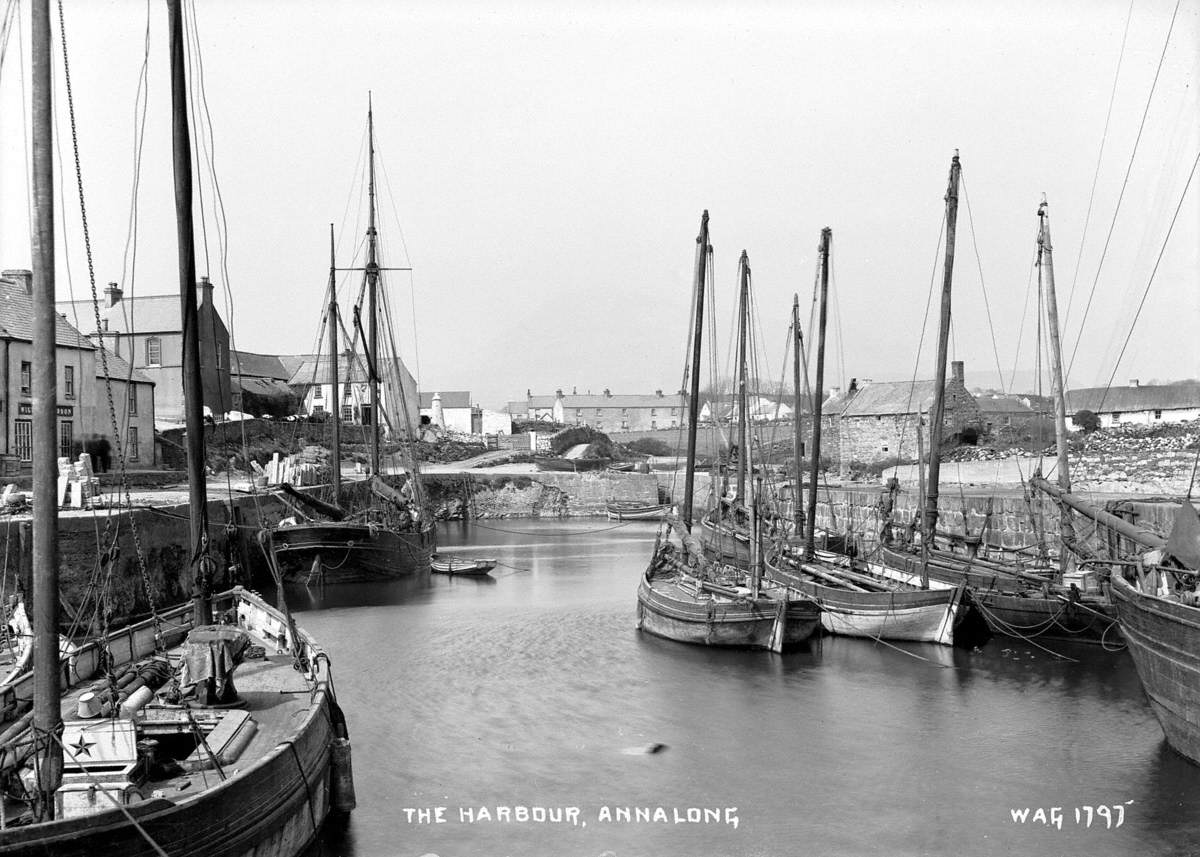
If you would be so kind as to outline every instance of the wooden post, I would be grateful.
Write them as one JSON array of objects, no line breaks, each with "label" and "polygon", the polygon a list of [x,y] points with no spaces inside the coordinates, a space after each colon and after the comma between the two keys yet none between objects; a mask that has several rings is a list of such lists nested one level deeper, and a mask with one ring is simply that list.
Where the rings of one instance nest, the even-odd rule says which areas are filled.
[{"label": "wooden post", "polygon": [[811,561],[815,554],[815,525],[820,458],[821,430],[826,327],[827,321],[827,298],[829,275],[829,257],[831,241],[831,228],[825,227],[821,232],[819,251],[821,261],[818,342],[815,388],[813,398],[813,424],[811,458],[811,473],[806,522],[805,549],[805,561]]},{"label": "wooden post", "polygon": [[34,811],[42,821],[54,818],[54,794],[61,780],[63,754],[58,739],[62,731],[59,658],[58,479],[57,390],[53,166],[53,105],[51,83],[51,32],[48,0],[34,0],[32,7],[32,170],[34,217],[32,242],[33,364],[32,372],[33,462],[33,493],[34,511],[32,561],[34,692],[33,726],[39,738],[40,765],[38,797]]},{"label": "wooden post", "polygon": [[691,533],[693,519],[694,472],[695,468],[699,407],[700,367],[702,356],[702,344],[704,301],[709,251],[709,215],[706,209],[702,215],[700,231],[697,241],[696,277],[694,287],[695,298],[691,364],[689,368],[688,437],[685,471],[685,484],[681,519],[684,528]]},{"label": "wooden post", "polygon": [[923,539],[930,541],[934,536],[938,514],[940,467],[940,454],[945,414],[945,384],[951,310],[952,275],[954,259],[958,185],[960,173],[959,156],[956,152],[952,159],[948,188],[946,196],[946,245],[934,385],[933,400],[929,437],[929,458],[925,505],[922,516]]},{"label": "wooden post", "polygon": [[181,0],[168,0],[172,105],[173,151],[179,273],[183,329],[183,376],[189,491],[191,569],[193,577],[194,622],[196,626],[211,624],[212,618],[207,530],[208,526],[202,382],[201,378],[192,209],[192,178],[190,133],[188,119]]}]

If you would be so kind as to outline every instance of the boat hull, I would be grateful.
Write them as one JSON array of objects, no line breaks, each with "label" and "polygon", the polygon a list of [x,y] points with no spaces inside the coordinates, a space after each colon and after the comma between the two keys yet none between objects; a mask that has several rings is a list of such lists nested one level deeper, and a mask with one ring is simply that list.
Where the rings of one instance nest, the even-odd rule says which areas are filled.
[{"label": "boat hull", "polygon": [[[931,584],[956,585],[965,583],[971,590],[972,600],[993,633],[1016,638],[1043,637],[1049,639],[1066,639],[1097,643],[1116,644],[1121,641],[1115,610],[1109,599],[1087,595],[1079,596],[1050,594],[1046,595],[1024,583],[1015,574],[991,570],[984,564],[972,564],[964,557],[961,564],[949,558],[939,558],[929,563],[928,572]],[[883,573],[894,573],[908,580],[919,579],[921,566],[920,557],[884,546],[879,553]]]},{"label": "boat hull", "polygon": [[637,627],[644,632],[678,642],[717,647],[768,649],[778,651],[785,646],[799,644],[811,637],[819,624],[819,610],[810,602],[790,603],[786,600],[761,597],[757,600],[743,599],[733,600],[693,596],[669,580],[655,580],[647,573],[641,580],[638,591]]},{"label": "boat hull", "polygon": [[796,590],[813,599],[821,609],[821,626],[829,633],[862,638],[955,644],[955,628],[961,622],[960,612],[964,606],[965,587],[891,592],[860,592],[828,586],[768,563],[767,578]]},{"label": "boat hull", "polygon": [[431,570],[436,573],[454,576],[487,576],[496,565],[496,561],[492,559],[457,559],[438,557],[434,557],[431,562]]},{"label": "boat hull", "polygon": [[1194,763],[1200,764],[1200,609],[1139,591],[1115,572],[1110,583],[1119,622],[1144,690],[1170,747]]},{"label": "boat hull", "polygon": [[632,503],[611,502],[606,504],[607,519],[616,521],[637,520],[663,520],[669,511],[671,504],[654,504]]},{"label": "boat hull", "polygon": [[272,535],[274,553],[286,582],[338,584],[404,578],[428,579],[431,560],[436,544],[432,527],[417,531],[397,532],[358,523],[333,522],[277,528]]},{"label": "boat hull", "polygon": [[[308,709],[287,739],[262,758],[229,770],[227,780],[186,797],[158,798],[128,805],[128,815],[116,809],[47,823],[0,830],[0,855],[75,857],[91,857],[98,854],[120,854],[129,857],[153,857],[158,853],[147,840],[147,836],[170,857],[295,857],[312,841],[331,810],[332,779],[331,748],[338,735],[334,723],[338,719],[328,682],[328,661],[301,631],[301,643],[318,674]],[[229,606],[249,624],[256,622],[282,628],[286,619],[251,593],[235,590],[213,600],[216,610]],[[114,636],[109,644],[122,660],[134,660],[154,651],[154,629],[149,620]],[[64,668],[76,683],[92,677],[97,648],[92,644],[64,659]],[[187,613],[179,612],[172,634],[186,633]],[[10,690],[21,697],[20,686]]]}]

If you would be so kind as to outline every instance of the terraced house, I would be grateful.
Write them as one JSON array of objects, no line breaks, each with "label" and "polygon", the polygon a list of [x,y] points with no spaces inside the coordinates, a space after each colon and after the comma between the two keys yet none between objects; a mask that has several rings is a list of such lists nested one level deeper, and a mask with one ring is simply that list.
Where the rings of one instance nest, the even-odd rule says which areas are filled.
[{"label": "terraced house", "polygon": [[686,397],[680,393],[664,394],[662,390],[657,390],[652,394],[613,394],[607,388],[600,394],[566,394],[560,389],[552,396],[535,396],[528,390],[525,400],[509,401],[509,410],[514,418],[574,425],[584,425],[606,432],[641,431],[677,427],[686,422]]},{"label": "terraced house", "polygon": [[1190,381],[1164,385],[1141,385],[1137,379],[1132,379],[1127,386],[1087,388],[1069,390],[1066,395],[1067,417],[1072,417],[1081,410],[1090,411],[1098,415],[1102,428],[1131,423],[1147,425],[1182,422],[1200,419],[1200,382]]}]

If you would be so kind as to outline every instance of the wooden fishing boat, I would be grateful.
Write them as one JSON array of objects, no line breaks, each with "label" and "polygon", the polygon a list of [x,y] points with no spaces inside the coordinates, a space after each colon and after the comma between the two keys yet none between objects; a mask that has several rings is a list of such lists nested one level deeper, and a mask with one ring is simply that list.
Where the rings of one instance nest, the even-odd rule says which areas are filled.
[{"label": "wooden fishing boat", "polygon": [[[1120,640],[1115,608],[1106,590],[1084,591],[1064,580],[1068,550],[1061,550],[1058,573],[1033,573],[1011,562],[938,550],[935,545],[939,462],[933,451],[940,448],[942,420],[931,419],[927,487],[928,497],[922,517],[929,523],[924,527],[920,546],[881,545],[879,555],[881,572],[905,578],[922,571],[932,580],[969,586],[973,601],[994,633],[1019,638],[1043,637],[1112,644]],[[1070,491],[1070,479],[1059,331],[1047,202],[1043,199],[1038,209],[1038,274],[1047,309],[1046,326],[1050,340],[1052,391],[1055,402],[1058,483],[1061,490]],[[944,391],[944,345],[938,349],[943,361],[938,366],[941,382],[935,390],[934,413],[939,412]],[[1064,546],[1075,542],[1068,508],[1060,517]],[[944,305],[948,306],[953,254],[948,250]],[[953,247],[953,217],[948,217],[947,247]],[[945,318],[939,342],[945,340]]]},{"label": "wooden fishing boat", "polygon": [[455,576],[486,576],[497,566],[497,560],[493,558],[478,558],[456,557],[433,555],[431,562],[431,570],[437,573]]},{"label": "wooden fishing boat", "polygon": [[[345,720],[334,696],[328,656],[281,610],[240,588],[212,595],[197,314],[185,311],[182,354],[190,501],[190,569],[196,592],[193,602],[150,618],[61,649],[59,640],[58,489],[56,374],[49,9],[45,0],[33,6],[33,165],[38,239],[34,246],[33,405],[33,670],[0,687],[0,854],[18,857],[89,857],[96,854],[257,857],[296,857],[313,841],[330,811],[352,809],[354,798]],[[197,306],[192,227],[191,174],[181,2],[168,0],[181,301],[185,309]]]},{"label": "wooden fishing boat", "polygon": [[[370,477],[366,506],[356,509],[343,496],[341,466],[341,419],[332,418],[332,504],[283,485],[298,512],[308,509],[302,518],[290,518],[276,528],[271,539],[274,555],[285,580],[304,583],[341,584],[392,578],[429,579],[431,557],[436,548],[436,533],[431,516],[426,513],[417,459],[412,447],[411,418],[404,388],[406,372],[399,371],[399,358],[393,354],[391,386],[400,405],[394,418],[379,408],[379,415],[392,425],[402,427],[401,434],[409,446],[410,470],[400,476],[401,488],[393,488],[381,479],[380,418],[370,419]],[[366,337],[369,401],[372,408],[381,403],[379,329],[389,329],[385,318],[381,320],[385,303],[377,298],[380,274],[376,225],[375,160],[373,110],[368,106],[369,163],[369,212],[364,292],[376,317],[371,319]],[[329,361],[317,360],[310,383],[331,386],[330,402],[342,402],[338,336],[339,311],[336,292],[336,260],[332,258],[333,238],[331,226],[327,317]],[[361,317],[357,306],[354,317]]]},{"label": "wooden fishing boat", "polygon": [[[55,793],[55,820],[29,824],[29,805],[9,798],[5,803],[5,827],[0,830],[0,854],[87,857],[98,854],[150,854],[148,840],[172,857],[214,855],[297,855],[313,840],[330,810],[347,809],[353,800],[345,722],[332,690],[328,658],[308,634],[289,622],[287,615],[240,587],[213,597],[215,615],[231,618],[231,625],[194,627],[190,603],[146,620],[110,634],[104,647],[97,639],[63,655],[61,671],[64,762],[61,785]],[[189,634],[202,659],[230,652],[221,637],[238,640],[243,652],[259,647],[265,656],[246,660],[223,676],[236,686],[238,707],[152,700],[128,714],[79,718],[97,684],[108,685],[101,668],[107,648],[113,671],[160,657],[188,661]],[[32,781],[33,741],[26,714],[36,678],[32,672],[0,689],[0,710],[10,712],[0,724],[6,735],[0,765],[6,795],[21,795]],[[155,646],[160,627],[162,647]]]},{"label": "wooden fishing boat", "polygon": [[652,504],[639,501],[607,501],[606,506],[607,519],[616,521],[637,520],[661,520],[670,512],[671,503],[660,503]]},{"label": "wooden fishing boat", "polygon": [[[703,213],[697,257],[695,319],[684,496],[682,517],[668,516],[668,538],[658,537],[651,560],[639,583],[637,598],[637,628],[647,633],[680,642],[709,646],[760,648],[778,652],[808,639],[819,626],[820,610],[811,599],[762,578],[757,541],[752,539],[749,570],[704,560],[704,550],[691,531],[692,518],[699,391],[699,371],[705,283],[711,248],[708,241],[708,212]],[[746,375],[745,338],[748,334],[749,262],[744,251],[739,264],[742,291],[739,306],[739,375],[743,389]],[[757,532],[755,520],[750,521],[751,532]],[[671,532],[678,538],[678,544],[669,540]]]}]

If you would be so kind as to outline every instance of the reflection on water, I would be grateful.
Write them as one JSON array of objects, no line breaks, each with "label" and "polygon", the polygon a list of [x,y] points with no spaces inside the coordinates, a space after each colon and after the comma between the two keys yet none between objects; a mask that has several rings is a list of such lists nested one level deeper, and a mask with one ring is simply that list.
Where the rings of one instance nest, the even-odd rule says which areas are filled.
[{"label": "reflection on water", "polygon": [[[1127,655],[1076,644],[1048,643],[1064,660],[1034,646],[998,638],[981,651],[827,638],[788,655],[691,647],[640,634],[634,628],[635,591],[657,529],[654,524],[502,521],[446,528],[438,534],[441,551],[497,557],[493,583],[434,575],[428,586],[394,583],[288,590],[289,604],[330,653],[353,740],[359,807],[347,822],[329,825],[313,855],[715,855],[816,853],[961,855],[1187,853],[1200,820],[1200,770],[1167,751]],[[1123,804],[1124,824],[1113,831],[1075,823],[1074,807]],[[1063,808],[1063,826],[1013,821],[1013,810]],[[502,807],[541,809],[545,820],[495,820]],[[417,810],[443,807],[444,823],[418,823]],[[663,744],[660,753],[636,753],[636,749]]]}]

